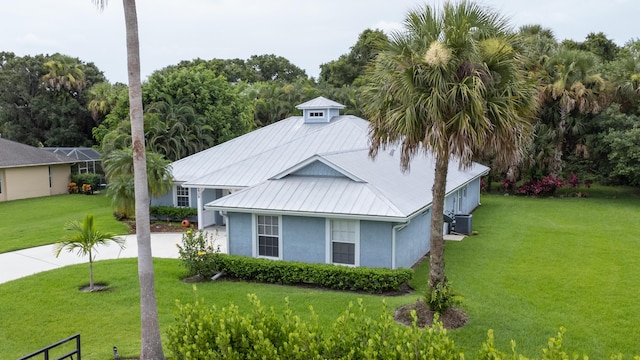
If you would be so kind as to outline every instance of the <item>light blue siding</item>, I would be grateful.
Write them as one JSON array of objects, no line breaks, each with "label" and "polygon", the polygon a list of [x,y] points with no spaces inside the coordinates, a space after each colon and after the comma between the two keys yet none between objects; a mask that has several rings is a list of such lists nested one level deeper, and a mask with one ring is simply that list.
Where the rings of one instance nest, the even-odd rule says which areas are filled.
[{"label": "light blue siding", "polygon": [[288,216],[282,216],[282,227],[283,259],[289,261],[298,261],[310,263],[325,263],[326,238],[325,234],[326,230],[325,219],[323,218]]},{"label": "light blue siding", "polygon": [[464,203],[464,209],[467,214],[471,213],[480,203],[480,178],[478,178],[473,181],[467,185],[467,193],[466,191],[467,196]]},{"label": "light blue siding", "polygon": [[360,221],[360,266],[369,267],[377,267],[392,268],[392,259],[392,223],[373,221]]},{"label": "light blue siding", "polygon": [[412,266],[429,251],[430,247],[429,239],[430,229],[431,211],[415,216],[407,226],[397,232],[396,237],[396,268],[402,267],[407,268]]},{"label": "light blue siding", "polygon": [[293,173],[294,175],[305,176],[319,176],[340,177],[345,177],[343,174],[328,166],[320,161],[316,161]]},{"label": "light blue siding", "polygon": [[157,198],[153,197],[151,199],[151,206],[174,206],[173,197],[173,195],[174,197],[173,190],[168,193],[164,195]]},{"label": "light blue siding", "polygon": [[227,231],[229,250],[229,254],[248,256],[252,257],[252,215],[244,213],[227,213],[229,224],[227,227]]}]

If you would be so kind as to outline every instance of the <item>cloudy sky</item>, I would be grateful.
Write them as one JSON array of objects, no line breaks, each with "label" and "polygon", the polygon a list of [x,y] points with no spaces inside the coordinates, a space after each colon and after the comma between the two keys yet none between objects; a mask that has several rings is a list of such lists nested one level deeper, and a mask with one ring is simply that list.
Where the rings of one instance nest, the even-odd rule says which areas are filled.
[{"label": "cloudy sky", "polygon": [[[258,54],[274,54],[285,57],[314,77],[318,77],[320,64],[336,59],[342,54],[347,53],[363,30],[370,28],[388,31],[400,28],[406,12],[426,2],[415,0],[141,0],[137,0],[143,77],[168,65],[195,58],[238,58],[245,59]],[[2,0],[0,28],[0,51],[10,51],[20,55],[63,53],[97,65],[111,82],[126,82],[126,55],[122,1],[110,0],[105,11],[99,12],[91,0]],[[633,38],[640,38],[640,27],[637,23],[640,6],[639,0],[484,0],[482,3],[499,11],[510,19],[515,28],[528,24],[539,24],[552,29],[559,40],[567,38],[582,41],[589,32],[603,32],[620,45]],[[442,4],[443,1],[427,0],[426,4]]]}]

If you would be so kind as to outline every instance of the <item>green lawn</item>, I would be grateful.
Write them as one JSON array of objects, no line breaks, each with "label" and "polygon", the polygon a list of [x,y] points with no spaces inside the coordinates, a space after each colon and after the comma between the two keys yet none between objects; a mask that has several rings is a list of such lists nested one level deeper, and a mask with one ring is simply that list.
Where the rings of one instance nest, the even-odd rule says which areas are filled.
[{"label": "green lawn", "polygon": [[[540,357],[540,350],[562,325],[567,328],[564,345],[570,353],[588,354],[591,359],[606,359],[611,353],[640,354],[640,301],[637,294],[637,285],[640,278],[640,196],[637,190],[594,188],[590,198],[566,198],[536,199],[497,195],[482,196],[483,205],[473,214],[473,227],[479,234],[457,242],[446,242],[447,275],[463,298],[462,306],[470,316],[470,322],[461,329],[448,332],[468,358],[472,359],[490,328],[494,329],[498,348],[508,353],[510,339],[514,339],[520,352],[528,356]],[[112,346],[116,345],[124,356],[135,356],[139,351],[139,310],[137,275],[135,259],[100,261],[95,266],[96,280],[109,282],[114,289],[110,292],[87,294],[76,290],[87,282],[87,265],[77,265],[32,276],[0,285],[0,353],[3,358],[14,358],[75,333],[82,333],[83,353],[86,359],[110,359]],[[281,308],[287,295],[295,313],[305,317],[309,305],[313,306],[325,325],[335,319],[350,302],[363,297],[372,317],[381,311],[381,297],[347,293],[248,283],[223,281],[198,285],[198,296],[210,304],[226,305],[232,302],[247,307],[246,293],[256,293],[264,304]],[[194,301],[193,286],[178,280],[183,272],[178,260],[156,260],[156,276],[161,328],[172,325],[175,300]],[[390,308],[415,301],[418,295],[385,298]],[[429,270],[425,264],[418,269],[416,276],[422,290]]]},{"label": "green lawn", "polygon": [[102,230],[114,232],[120,234],[126,234],[128,230],[126,225],[115,220],[109,198],[103,195],[95,195],[91,196],[76,194],[74,195],[61,195],[4,202],[0,202],[0,235],[0,253],[54,243],[65,236],[64,226],[68,221],[80,220],[87,214],[94,214],[97,227]]}]

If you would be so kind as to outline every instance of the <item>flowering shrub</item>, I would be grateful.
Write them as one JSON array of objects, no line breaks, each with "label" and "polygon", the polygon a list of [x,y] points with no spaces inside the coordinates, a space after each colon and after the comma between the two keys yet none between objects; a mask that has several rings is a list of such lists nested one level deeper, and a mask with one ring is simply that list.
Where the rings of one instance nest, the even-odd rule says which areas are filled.
[{"label": "flowering shrub", "polygon": [[515,182],[509,179],[505,178],[501,186],[502,191],[511,192],[514,190],[515,186]]},{"label": "flowering shrub", "polygon": [[519,187],[516,192],[521,195],[532,196],[550,196],[554,195],[556,190],[561,187],[565,185],[565,183],[562,179],[558,178],[549,175],[539,179],[533,179],[525,183]]},{"label": "flowering shrub", "polygon": [[177,245],[183,265],[187,268],[189,275],[197,275],[210,276],[211,270],[209,268],[214,261],[212,263],[210,256],[220,253],[220,246],[215,246],[211,235],[201,230],[188,229],[182,236],[182,245],[178,244]]},{"label": "flowering shrub", "polygon": [[82,193],[88,195],[93,194],[93,191],[91,185],[87,184],[83,184],[82,187]]},{"label": "flowering shrub", "polygon": [[577,175],[573,173],[571,173],[570,175],[569,173],[568,182],[570,183],[572,188],[574,188],[578,187],[580,183],[579,179]]},{"label": "flowering shrub", "polygon": [[77,184],[74,182],[70,182],[68,185],[68,193],[73,194],[78,193],[79,190]]}]

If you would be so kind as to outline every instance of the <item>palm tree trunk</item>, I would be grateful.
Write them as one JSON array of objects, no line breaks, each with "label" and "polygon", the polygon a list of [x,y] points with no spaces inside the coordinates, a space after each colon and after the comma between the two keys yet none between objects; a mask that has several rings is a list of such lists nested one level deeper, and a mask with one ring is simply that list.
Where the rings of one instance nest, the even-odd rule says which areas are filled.
[{"label": "palm tree trunk", "polygon": [[431,226],[430,233],[430,254],[429,287],[434,290],[437,285],[445,282],[445,269],[444,246],[443,230],[444,220],[443,216],[444,212],[444,206],[449,159],[448,149],[444,149],[441,154],[436,154],[436,162],[434,184],[432,190]]},{"label": "palm tree trunk", "polygon": [[93,268],[93,262],[90,254],[89,264],[90,268],[90,278],[89,291],[93,291],[94,287],[94,283]]},{"label": "palm tree trunk", "polygon": [[136,212],[136,225],[138,252],[138,271],[140,286],[141,334],[141,349],[140,360],[151,359],[155,360],[164,359],[160,333],[154,283],[154,273],[150,240],[149,206],[149,197],[147,181],[146,160],[143,121],[143,112],[140,67],[139,44],[137,17],[135,0],[123,0],[125,16],[130,109],[134,173]]}]

